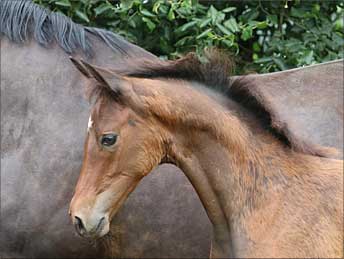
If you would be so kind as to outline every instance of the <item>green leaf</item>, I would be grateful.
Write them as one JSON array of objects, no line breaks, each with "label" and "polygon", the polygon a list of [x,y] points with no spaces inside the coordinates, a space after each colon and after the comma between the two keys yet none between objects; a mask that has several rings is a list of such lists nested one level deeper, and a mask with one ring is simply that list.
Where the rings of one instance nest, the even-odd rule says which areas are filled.
[{"label": "green leaf", "polygon": [[[189,7],[190,8],[183,7],[179,7],[181,8],[176,9],[176,11],[182,18],[187,19],[188,17],[188,16],[192,15],[191,8]],[[184,3],[186,3],[185,1]]]},{"label": "green leaf", "polygon": [[306,12],[303,10],[299,8],[292,7],[291,10],[290,14],[295,17],[302,18],[305,16]]},{"label": "green leaf", "polygon": [[237,7],[230,7],[223,9],[222,12],[227,13],[229,13],[237,9],[235,8]]},{"label": "green leaf", "polygon": [[216,25],[221,31],[222,32],[226,35],[230,35],[233,33],[231,32],[222,25],[217,23]]},{"label": "green leaf", "polygon": [[273,25],[278,25],[278,19],[277,15],[268,15],[267,17],[268,19],[272,24]]},{"label": "green leaf", "polygon": [[338,32],[337,33],[333,33],[332,36],[332,41],[334,44],[332,45],[337,45],[337,46],[341,52],[342,50],[342,48],[344,44],[344,39],[343,34],[342,34]]},{"label": "green leaf", "polygon": [[298,40],[294,39],[289,39],[291,40],[286,40],[285,43],[285,48],[290,49],[298,49],[298,47],[302,45],[302,42]]},{"label": "green leaf", "polygon": [[159,9],[161,14],[166,15],[167,15],[168,11],[169,11],[168,6],[164,5],[161,5]]},{"label": "green leaf", "polygon": [[334,24],[335,30],[340,31],[342,31],[344,27],[344,17],[341,17],[337,19]]},{"label": "green leaf", "polygon": [[98,7],[94,9],[95,15],[97,16],[113,8],[115,8],[109,3],[104,3],[98,6]]},{"label": "green leaf", "polygon": [[253,51],[256,52],[260,52],[261,48],[258,42],[254,42],[252,46]]},{"label": "green leaf", "polygon": [[90,22],[89,18],[86,16],[88,15],[78,10],[75,11],[77,12],[75,12],[78,17],[83,20],[87,22],[88,24]]},{"label": "green leaf", "polygon": [[168,19],[169,20],[171,21],[175,19],[175,16],[173,8],[171,7],[168,13],[168,17],[167,15]]},{"label": "green leaf", "polygon": [[216,23],[222,23],[223,19],[224,21],[225,15],[225,14],[220,12],[218,12],[216,19]]},{"label": "green leaf", "polygon": [[239,27],[235,19],[236,18],[231,17],[233,18],[231,18],[225,22],[224,21],[224,26],[226,27],[234,33],[240,31]]},{"label": "green leaf", "polygon": [[197,21],[193,21],[189,22],[185,24],[184,24],[176,30],[179,32],[183,32],[194,26],[196,23],[197,25]]},{"label": "green leaf", "polygon": [[211,18],[207,18],[203,20],[202,21],[199,26],[201,27],[199,28],[202,28],[206,26],[211,22]]},{"label": "green leaf", "polygon": [[278,66],[280,70],[286,70],[288,69],[283,60],[280,58],[273,57],[272,59],[277,66]]},{"label": "green leaf", "polygon": [[320,10],[320,5],[318,4],[314,4],[313,8],[312,9],[313,12],[319,12]]},{"label": "green leaf", "polygon": [[184,37],[177,42],[176,42],[175,46],[181,46],[185,45],[188,40],[193,38],[193,36],[188,36]]},{"label": "green leaf", "polygon": [[55,2],[55,4],[60,6],[69,7],[71,6],[71,4],[69,0],[63,0]]},{"label": "green leaf", "polygon": [[257,28],[260,29],[265,29],[268,25],[267,21],[261,21],[263,22],[258,22],[256,25]]},{"label": "green leaf", "polygon": [[249,24],[250,26],[255,28],[257,26],[258,22],[258,21],[251,20],[247,22],[248,26]]},{"label": "green leaf", "polygon": [[252,9],[248,8],[250,9],[245,10],[241,16],[241,20],[244,22],[247,22],[255,19],[259,16],[259,12],[256,8]]},{"label": "green leaf", "polygon": [[216,8],[212,5],[211,5],[208,11],[208,17],[210,17],[212,21],[212,22],[214,25],[217,17],[218,10],[217,12]]},{"label": "green leaf", "polygon": [[121,21],[119,20],[115,20],[117,21],[112,21],[107,23],[107,25],[115,28],[118,26],[116,25],[119,25]]},{"label": "green leaf", "polygon": [[270,57],[264,57],[262,58],[257,59],[253,62],[256,63],[265,63],[273,61],[272,60],[272,58]]},{"label": "green leaf", "polygon": [[157,14],[158,14],[160,5],[161,5],[162,1],[156,1],[153,6],[152,11]]},{"label": "green leaf", "polygon": [[132,28],[136,28],[136,24],[134,19],[130,19],[129,18],[128,23]]},{"label": "green leaf", "polygon": [[231,48],[233,45],[233,41],[232,41],[225,39],[220,42],[224,43],[227,47]]},{"label": "green leaf", "polygon": [[134,4],[135,0],[122,0],[121,3],[121,4],[125,9],[129,9],[132,8],[133,4]]},{"label": "green leaf", "polygon": [[207,35],[209,35],[207,34],[213,30],[210,28],[206,30],[197,36],[196,39],[200,39],[206,36]]},{"label": "green leaf", "polygon": [[142,19],[145,23],[151,32],[156,28],[156,27],[155,23],[150,20],[150,19],[146,17],[142,17]]},{"label": "green leaf", "polygon": [[313,59],[313,54],[314,54],[313,50],[309,50],[305,52],[303,58],[304,62],[308,65],[310,65],[312,63]]},{"label": "green leaf", "polygon": [[157,17],[152,13],[150,12],[146,9],[142,9],[140,12],[144,15],[148,17]]},{"label": "green leaf", "polygon": [[251,38],[252,38],[252,36],[253,32],[252,27],[248,26],[249,27],[245,27],[242,32],[241,37],[241,39],[245,41]]}]

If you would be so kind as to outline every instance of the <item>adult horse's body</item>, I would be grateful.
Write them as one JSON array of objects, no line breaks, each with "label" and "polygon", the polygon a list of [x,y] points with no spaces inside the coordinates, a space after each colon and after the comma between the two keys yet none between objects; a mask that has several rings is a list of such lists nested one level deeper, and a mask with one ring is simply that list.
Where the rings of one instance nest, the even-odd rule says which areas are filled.
[{"label": "adult horse's body", "polygon": [[[1,74],[1,228],[0,251],[1,257],[40,257],[44,258],[51,257],[70,258],[95,256],[97,251],[93,245],[83,240],[74,233],[68,215],[68,207],[81,165],[82,147],[89,110],[88,104],[83,97],[84,93],[80,74],[73,69],[66,52],[70,46],[75,46],[74,52],[81,54],[94,52],[90,60],[100,65],[110,65],[129,55],[138,57],[147,56],[154,58],[151,54],[127,42],[107,31],[95,31],[91,28],[79,27],[63,16],[52,13],[44,18],[45,9],[27,2],[26,8],[35,8],[35,18],[40,17],[45,19],[45,26],[39,27],[39,19],[28,27],[28,38],[24,38],[26,21],[31,13],[18,1],[7,1],[12,7],[12,17],[6,11],[6,2],[1,1]],[[209,223],[198,199],[187,180],[172,167],[163,167],[161,171],[163,178],[152,176],[136,193],[114,221],[112,237],[99,243],[100,249],[106,256],[137,257],[160,257],[164,255],[182,257],[205,257],[209,252]],[[80,37],[79,46],[68,34],[70,26],[74,26],[75,35],[85,33],[85,38]],[[31,33],[36,24],[37,34],[46,37],[46,46],[40,45]],[[83,51],[80,46],[83,41],[88,42],[90,49]],[[173,182],[179,186],[165,192]],[[153,193],[149,192],[153,186],[161,186]],[[164,217],[168,210],[176,216]],[[56,27],[50,24],[55,19]],[[63,35],[63,28],[68,30]],[[148,206],[150,212],[145,211]]]},{"label": "adult horse's body", "polygon": [[[62,35],[52,31],[50,37],[57,37],[58,45],[54,40],[45,47],[38,44],[35,39],[27,40],[24,36],[24,29],[20,29],[22,38],[19,37],[18,29],[26,25],[19,19],[13,20],[13,27],[7,28],[1,27],[1,121],[1,224],[0,251],[1,257],[78,257],[95,255],[96,251],[93,246],[74,235],[67,215],[69,202],[81,165],[83,139],[85,134],[88,114],[88,104],[84,101],[79,73],[72,69],[67,52],[68,34]],[[203,257],[208,256],[210,224],[198,199],[187,179],[174,167],[164,165],[153,174],[146,178],[129,199],[123,208],[113,221],[114,237],[110,242],[106,241],[108,256],[115,255],[125,257]],[[341,61],[302,69],[289,71],[278,74],[255,76],[259,83],[268,81],[268,86],[277,87],[294,80],[293,91],[285,91],[283,96],[289,98],[288,102],[297,102],[314,96],[311,90],[315,88],[328,97],[321,102],[314,100],[312,102],[304,101],[306,108],[301,105],[291,107],[274,97],[272,101],[279,101],[282,107],[281,112],[287,109],[295,114],[292,119],[297,121],[299,134],[307,132],[307,137],[317,143],[336,147],[342,143],[342,125],[336,110],[342,110],[342,82],[337,79],[343,68]],[[102,32],[101,37],[108,36],[109,47],[99,36],[85,31],[85,36],[91,41],[94,54],[91,61],[99,65],[110,66],[128,54],[132,56],[152,56],[145,51],[117,38],[108,32]],[[4,14],[4,1],[1,1],[1,25],[7,24]],[[83,56],[81,48],[77,47],[73,50]],[[123,51],[116,49],[116,44],[121,46]],[[286,122],[291,118],[281,116]],[[14,5],[20,1],[8,1]],[[22,44],[13,43],[14,38]]]},{"label": "adult horse's body", "polygon": [[247,77],[236,81],[231,86],[228,78],[229,66],[220,53],[209,53],[208,63],[201,63],[194,54],[176,61],[144,61],[130,60],[109,70],[93,66],[83,60],[70,59],[87,79],[91,89],[91,97],[95,100],[90,114],[85,145],[83,165],[70,208],[71,218],[79,235],[93,238],[105,236],[109,231],[111,220],[136,186],[160,163],[172,163],[181,168],[196,190],[213,226],[211,258],[234,258],[303,258],[307,257],[342,258],[344,254],[343,223],[343,160],[325,158],[333,156],[335,150],[312,144],[296,135],[281,119],[274,106]]}]

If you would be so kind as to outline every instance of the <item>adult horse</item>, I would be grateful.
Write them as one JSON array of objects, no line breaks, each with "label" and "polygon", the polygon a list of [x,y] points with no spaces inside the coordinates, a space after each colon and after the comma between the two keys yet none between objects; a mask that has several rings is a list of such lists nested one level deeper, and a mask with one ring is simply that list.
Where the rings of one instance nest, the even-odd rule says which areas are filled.
[{"label": "adult horse", "polygon": [[[80,26],[61,14],[51,12],[28,1],[0,1],[1,15],[1,176],[1,230],[0,249],[1,257],[55,257],[66,258],[99,256],[94,246],[75,235],[68,217],[68,207],[81,165],[83,139],[89,111],[88,104],[83,97],[83,89],[78,71],[74,71],[68,57],[70,52],[77,53],[100,65],[110,65],[125,57],[154,57],[153,55],[127,42],[109,31]],[[205,257],[209,251],[208,222],[205,213],[191,187],[182,174],[178,174],[173,168],[164,168],[163,179],[156,177],[148,178],[145,186],[140,189],[114,221],[112,236],[99,243],[102,251],[105,245],[105,256],[138,257],[159,257],[163,255],[182,257]],[[167,219],[164,215],[168,208],[174,216]],[[161,190],[151,193],[154,186],[160,186]],[[172,183],[178,184],[177,188],[169,189]]]},{"label": "adult horse", "polygon": [[99,238],[109,233],[111,220],[130,194],[147,174],[161,163],[172,163],[181,168],[196,190],[213,226],[211,258],[274,258],[278,257],[291,258],[319,257],[324,258],[342,258],[344,254],[343,223],[343,160],[329,159],[335,150],[313,145],[299,138],[285,125],[281,126],[273,106],[247,78],[235,81],[230,87],[228,61],[223,58],[221,53],[213,52],[208,55],[208,63],[202,63],[192,54],[176,61],[148,61],[129,60],[111,70],[93,66],[86,62],[71,58],[72,62],[89,81],[90,95],[94,100],[89,119],[85,144],[83,165],[70,208],[70,214],[77,231],[81,236]]},{"label": "adult horse", "polygon": [[[1,34],[1,218],[1,230],[0,249],[2,257],[64,257],[89,257],[96,254],[94,247],[72,234],[68,217],[68,204],[81,166],[82,146],[88,115],[88,104],[84,99],[79,73],[73,70],[68,58],[70,52],[88,56],[90,61],[98,65],[111,66],[125,56],[142,57],[154,57],[145,51],[127,42],[110,32],[93,28],[86,28],[72,22],[61,14],[53,13],[29,2],[13,1],[0,1]],[[146,178],[129,199],[113,221],[113,231],[111,237],[100,244],[101,251],[105,243],[106,256],[137,257],[206,257],[209,252],[209,239],[210,225],[201,205],[186,178],[174,167],[164,165],[153,174]],[[342,92],[342,83],[337,78],[343,67],[341,61],[280,73],[254,76],[262,86],[267,86],[267,94],[273,93],[273,88],[282,86],[292,81],[294,85],[279,89],[283,100],[279,96],[271,98],[280,104],[281,112],[287,110],[295,114],[292,118],[298,122],[296,130],[301,134],[308,133],[307,137],[317,143],[335,146],[341,143],[342,135],[338,134],[342,129],[336,109],[343,106],[338,90]],[[322,102],[312,99],[314,95],[312,88],[327,96]],[[285,122],[289,122],[289,113],[280,115]],[[290,108],[284,101],[288,98],[290,103],[298,102]],[[304,100],[307,95],[311,102]],[[298,104],[304,101],[305,107]],[[289,87],[293,87],[293,91],[288,91]]]}]

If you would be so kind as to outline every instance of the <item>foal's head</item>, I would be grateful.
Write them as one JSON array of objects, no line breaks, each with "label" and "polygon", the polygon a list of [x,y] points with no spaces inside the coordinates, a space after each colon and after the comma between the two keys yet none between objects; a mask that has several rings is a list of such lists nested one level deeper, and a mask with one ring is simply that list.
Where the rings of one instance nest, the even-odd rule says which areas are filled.
[{"label": "foal's head", "polygon": [[[70,215],[79,234],[85,236],[100,237],[108,233],[110,220],[143,177],[159,164],[165,155],[164,150],[164,130],[155,119],[142,109],[143,104],[135,91],[136,82],[132,79],[123,77],[92,66],[82,61],[72,60],[77,67],[89,80],[96,92],[95,101],[89,118],[87,138],[85,144],[83,166],[70,207]],[[139,93],[144,95],[144,92]]]}]

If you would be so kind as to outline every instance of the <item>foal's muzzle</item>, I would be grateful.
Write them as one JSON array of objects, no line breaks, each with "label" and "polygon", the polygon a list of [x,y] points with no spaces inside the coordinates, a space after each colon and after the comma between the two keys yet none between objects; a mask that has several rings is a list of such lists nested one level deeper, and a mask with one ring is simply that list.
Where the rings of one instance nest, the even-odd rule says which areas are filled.
[{"label": "foal's muzzle", "polygon": [[109,229],[109,221],[107,217],[105,216],[98,216],[88,217],[80,215],[72,215],[72,220],[76,230],[79,235],[83,237],[94,238],[98,238],[103,236],[108,233]]}]

